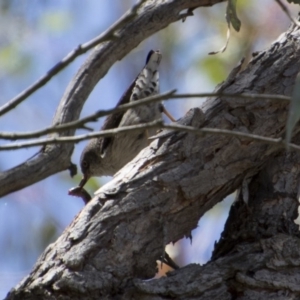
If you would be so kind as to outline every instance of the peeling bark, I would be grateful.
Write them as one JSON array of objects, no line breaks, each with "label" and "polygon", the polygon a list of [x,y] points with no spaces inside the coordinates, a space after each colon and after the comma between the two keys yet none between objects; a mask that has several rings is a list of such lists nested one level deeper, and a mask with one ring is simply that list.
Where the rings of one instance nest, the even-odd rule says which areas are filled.
[{"label": "peeling bark", "polygon": [[[300,233],[298,227],[294,222],[298,215],[298,198],[300,162],[300,153],[281,154],[276,157],[270,159],[262,170],[252,178],[249,188],[250,193],[248,204],[244,202],[241,192],[232,207],[221,238],[215,247],[211,261],[203,266],[192,264],[173,272],[169,273],[167,277],[148,282],[138,279],[134,280],[134,287],[130,292],[134,299],[224,299],[299,299],[300,295],[299,283],[300,279]],[[131,299],[128,294],[122,299]]]}]

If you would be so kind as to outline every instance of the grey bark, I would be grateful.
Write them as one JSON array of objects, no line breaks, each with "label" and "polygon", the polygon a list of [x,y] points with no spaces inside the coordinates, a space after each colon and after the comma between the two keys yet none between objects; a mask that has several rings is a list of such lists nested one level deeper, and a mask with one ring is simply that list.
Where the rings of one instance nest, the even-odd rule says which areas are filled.
[{"label": "grey bark", "polygon": [[[216,135],[196,136],[181,132],[164,132],[117,174],[112,181],[100,189],[92,200],[78,215],[57,241],[48,247],[38,261],[30,274],[8,295],[6,299],[212,299],[300,299],[299,268],[300,261],[298,228],[293,222],[297,215],[299,174],[299,153],[287,153],[278,147],[247,139]],[[250,177],[254,177],[249,186],[249,198],[244,192],[239,194],[237,203],[233,207],[220,243],[216,247],[211,261],[204,266],[190,265],[171,273],[168,277],[150,281],[143,280],[154,277],[156,270],[156,261],[164,252],[165,245],[190,234],[203,214],[226,196],[238,188]],[[227,93],[270,93],[290,95],[300,66],[300,30],[291,28],[267,50],[257,53],[241,73],[235,71],[220,88]],[[188,125],[236,130],[271,137],[283,136],[287,114],[287,103],[269,100],[250,100],[220,97],[208,100],[201,110],[197,108],[190,110],[180,123]],[[241,199],[248,200],[248,206]]]},{"label": "grey bark", "polygon": [[[138,279],[134,280],[134,287],[131,292],[135,299],[202,299],[289,299],[299,299],[300,291],[299,285],[300,279],[300,263],[299,240],[300,234],[298,226],[294,222],[298,214],[298,199],[300,157],[300,153],[281,153],[277,157],[269,159],[263,169],[253,177],[249,187],[249,200],[247,205],[244,201],[243,194],[239,193],[237,200],[232,207],[221,239],[215,247],[211,261],[203,267],[193,264],[171,273],[168,277],[149,282]],[[300,141],[299,136],[296,141]]]},{"label": "grey bark", "polygon": [[[61,100],[54,117],[53,125],[57,125],[73,121],[78,119],[83,106],[87,98],[101,78],[103,78],[114,63],[120,60],[149,36],[175,22],[181,20],[190,14],[183,12],[190,8],[195,8],[203,6],[211,6],[225,0],[175,0],[167,2],[163,0],[147,0],[138,11],[136,17],[129,21],[119,30],[115,32],[116,36],[98,45],[85,62],[74,77],[67,88]],[[71,162],[71,156],[75,145],[71,143],[70,144],[50,145],[40,150],[35,157],[14,168],[0,173],[0,180],[1,184],[0,197],[28,186],[58,172],[69,169],[72,175],[76,174],[76,168]],[[75,130],[70,130],[58,135],[74,135]]]}]

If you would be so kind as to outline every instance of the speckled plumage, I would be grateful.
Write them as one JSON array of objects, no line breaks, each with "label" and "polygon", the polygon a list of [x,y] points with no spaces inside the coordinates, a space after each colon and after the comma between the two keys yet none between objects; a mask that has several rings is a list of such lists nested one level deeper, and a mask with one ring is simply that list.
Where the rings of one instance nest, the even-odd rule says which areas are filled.
[{"label": "speckled plumage", "polygon": [[[113,175],[126,164],[130,161],[144,148],[148,145],[148,137],[155,133],[149,129],[147,135],[145,130],[117,134],[113,137],[91,139],[81,154],[80,163],[82,172],[84,177],[79,186],[83,186],[88,179],[93,176],[98,176]],[[159,77],[158,68],[161,58],[160,52],[151,50],[148,55],[145,66],[131,85],[121,98],[117,105],[119,105],[138,100],[159,93]],[[107,129],[138,124],[153,121],[161,117],[162,107],[162,103],[154,103],[127,110],[126,112],[117,113],[109,116],[105,121],[102,130]]]}]

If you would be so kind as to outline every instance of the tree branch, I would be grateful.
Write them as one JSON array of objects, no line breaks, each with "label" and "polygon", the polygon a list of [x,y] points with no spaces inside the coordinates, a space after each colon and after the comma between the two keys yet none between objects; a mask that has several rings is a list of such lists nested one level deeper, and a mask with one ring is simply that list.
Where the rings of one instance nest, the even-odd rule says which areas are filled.
[{"label": "tree branch", "polygon": [[294,18],[293,17],[286,5],[280,0],[275,0],[283,11],[294,25],[298,27],[300,26],[300,23]]},{"label": "tree branch", "polygon": [[66,56],[58,63],[52,68],[42,77],[29,87],[14,98],[7,102],[7,103],[0,107],[0,116],[8,112],[14,108],[36,91],[48,82],[51,78],[57,74],[67,66],[73,61],[80,55],[85,53],[97,45],[104,42],[118,37],[116,31],[129,22],[136,16],[138,10],[146,0],[141,0],[140,2],[133,6],[131,10],[127,14],[123,15],[120,19],[103,33],[99,36],[81,45],[79,45]]},{"label": "tree branch", "polygon": [[0,146],[0,151],[17,149],[38,146],[43,146],[53,144],[76,143],[85,140],[93,138],[100,137],[113,136],[117,134],[131,131],[131,132],[153,128],[161,128],[163,125],[161,120],[151,122],[147,123],[121,127],[120,128],[104,130],[99,132],[95,132],[76,136],[66,137],[55,137],[35,140],[27,142],[19,143],[13,143]]},{"label": "tree branch", "polygon": [[[210,6],[223,1],[224,0],[174,0],[166,2],[163,0],[148,0],[143,3],[142,7],[138,10],[135,18],[130,22],[118,30],[117,38],[106,41],[98,45],[89,56],[72,80],[66,89],[55,114],[52,124],[56,126],[73,121],[78,119],[84,103],[100,79],[104,77],[107,72],[116,61],[120,60],[144,40],[156,32],[181,19],[180,12],[191,7]],[[20,165],[4,172],[0,173],[0,180],[1,184],[0,197],[34,183],[60,171],[68,169],[72,164],[70,161],[74,145],[69,143],[62,145],[49,145],[28,162],[27,161]],[[59,136],[70,136],[74,135],[75,129],[73,128],[60,133]],[[143,31],[137,31],[137,28],[143,28]]]},{"label": "tree branch", "polygon": [[174,131],[181,132],[186,132],[201,136],[209,134],[214,135],[221,135],[261,142],[266,144],[275,145],[281,148],[288,148],[288,149],[300,151],[300,146],[291,143],[287,143],[281,138],[271,138],[253,134],[217,128],[203,128],[199,129],[194,127],[177,124],[164,124],[162,120],[157,120],[152,122],[129,126],[126,126],[113,129],[104,130],[97,132],[75,136],[69,137],[58,137],[35,140],[29,142],[17,143],[13,143],[0,146],[0,151],[9,150],[16,150],[21,148],[25,148],[37,146],[43,146],[51,144],[76,143],[84,140],[101,137],[113,136],[122,133],[149,129],[153,128],[162,129],[171,129],[172,131],[165,134],[164,132],[153,137],[150,137],[150,139],[167,135],[171,135]]},{"label": "tree branch", "polygon": [[[19,139],[27,139],[31,138],[38,137],[51,133],[57,133],[62,132],[68,129],[73,129],[84,128],[84,125],[89,122],[93,122],[102,117],[114,113],[137,107],[151,103],[166,100],[179,99],[192,98],[215,97],[228,97],[236,99],[236,98],[250,100],[259,100],[284,101],[290,101],[292,97],[288,97],[283,95],[261,94],[227,94],[218,92],[216,93],[206,93],[184,94],[174,94],[177,90],[171,90],[171,91],[158,95],[148,97],[141,100],[136,101],[116,107],[112,109],[104,110],[100,110],[95,113],[88,116],[77,121],[75,121],[56,126],[49,127],[44,129],[33,132],[23,133],[18,133],[4,132],[0,133],[0,139],[14,140]],[[40,144],[44,146],[44,143]]]},{"label": "tree branch", "polygon": [[[151,299],[161,300],[166,299],[170,294],[175,299],[189,299],[189,294],[195,299],[207,300],[214,299],[224,300],[233,298],[240,299],[299,299],[299,287],[295,282],[299,277],[299,264],[300,260],[299,243],[300,236],[298,226],[294,221],[298,214],[298,199],[300,160],[300,153],[290,152],[290,154],[282,153],[275,158],[270,159],[260,173],[253,177],[248,186],[249,195],[247,203],[241,188],[237,195],[236,200],[232,206],[223,232],[219,242],[215,246],[211,261],[202,266],[195,264],[188,265],[157,280],[146,281],[139,279],[133,281],[136,290],[123,294],[123,299],[133,298],[142,300]],[[300,143],[299,134],[295,142]]]},{"label": "tree branch", "polygon": [[49,127],[44,129],[33,132],[23,133],[14,133],[4,132],[0,133],[0,138],[3,139],[15,140],[16,139],[27,139],[35,137],[39,137],[51,133],[57,133],[65,131],[69,129],[74,129],[83,128],[84,125],[89,122],[95,122],[98,118],[122,111],[124,111],[128,109],[155,102],[158,102],[164,99],[168,99],[176,90],[173,90],[166,93],[159,95],[151,96],[141,100],[136,101],[126,104],[110,109],[104,110],[100,110],[95,113],[88,116],[77,121],[70,122],[66,123],[56,126]]}]

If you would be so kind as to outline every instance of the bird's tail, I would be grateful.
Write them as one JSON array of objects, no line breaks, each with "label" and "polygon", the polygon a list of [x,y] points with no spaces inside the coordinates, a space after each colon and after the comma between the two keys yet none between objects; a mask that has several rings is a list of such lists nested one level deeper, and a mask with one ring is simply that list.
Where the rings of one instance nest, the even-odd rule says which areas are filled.
[{"label": "bird's tail", "polygon": [[146,97],[158,94],[159,92],[159,76],[158,67],[162,56],[159,50],[155,51],[151,50],[148,55],[145,66],[136,79],[134,87],[129,101],[133,101],[145,98]]}]

